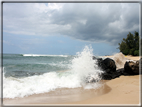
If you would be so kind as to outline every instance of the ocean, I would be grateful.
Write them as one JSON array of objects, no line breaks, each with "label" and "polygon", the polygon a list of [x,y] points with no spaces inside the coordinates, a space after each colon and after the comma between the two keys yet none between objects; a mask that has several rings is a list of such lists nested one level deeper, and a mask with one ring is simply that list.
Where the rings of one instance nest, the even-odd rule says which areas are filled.
[{"label": "ocean", "polygon": [[94,83],[90,83],[88,82],[92,80],[90,79],[96,79],[94,80],[100,81],[101,79],[99,75],[102,72],[98,67],[95,60],[92,59],[93,54],[93,50],[90,46],[85,46],[85,47],[81,52],[77,52],[76,55],[53,55],[33,54],[3,54],[3,98],[12,98],[23,97],[35,94],[46,93],[53,91],[58,88],[75,88],[82,87],[85,89],[96,89],[102,86],[99,82]]}]

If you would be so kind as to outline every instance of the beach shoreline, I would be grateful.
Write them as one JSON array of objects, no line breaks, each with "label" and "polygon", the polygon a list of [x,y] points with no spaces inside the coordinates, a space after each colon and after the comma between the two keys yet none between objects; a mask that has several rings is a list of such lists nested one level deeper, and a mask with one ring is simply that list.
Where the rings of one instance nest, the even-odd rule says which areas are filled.
[{"label": "beach shoreline", "polygon": [[[140,59],[140,56],[137,56],[125,55],[125,58],[129,60],[133,60],[136,61]],[[113,58],[115,56],[105,56],[103,57],[109,58]]]},{"label": "beach shoreline", "polygon": [[[3,104],[7,106],[8,105],[43,105],[41,104],[48,105],[70,105],[75,105],[73,104],[80,105],[85,104],[89,105],[93,105],[100,104],[98,105],[107,104],[105,105],[110,104],[130,104],[139,105],[140,103],[140,83],[139,79],[141,78],[141,75],[138,75],[134,76],[121,76],[118,78],[111,80],[106,81],[104,87],[97,90],[89,89],[91,90],[86,90],[86,91],[81,88],[73,89],[59,89],[55,90],[56,92],[56,96],[54,92],[46,93],[42,94],[37,94],[22,98],[8,99],[3,99]],[[69,93],[65,93],[66,90]],[[73,94],[69,94],[70,91]],[[80,92],[81,91],[83,92]],[[54,96],[53,94],[54,93]]]},{"label": "beach shoreline", "polygon": [[[111,80],[107,80],[103,81],[104,85],[103,84],[103,89],[102,87],[96,90],[93,89],[85,90],[83,88],[69,89],[58,89],[54,92],[39,94],[35,94],[27,97],[21,98],[7,99],[3,99],[3,105],[7,106],[8,105],[50,105],[109,105],[107,104],[116,105],[135,105],[137,106],[141,104],[141,83],[140,81],[142,76],[140,75],[136,75],[134,76],[121,76],[117,78]],[[138,60],[141,58],[139,57],[125,56],[127,59],[132,60]],[[106,56],[109,57],[113,57],[111,56]]]}]

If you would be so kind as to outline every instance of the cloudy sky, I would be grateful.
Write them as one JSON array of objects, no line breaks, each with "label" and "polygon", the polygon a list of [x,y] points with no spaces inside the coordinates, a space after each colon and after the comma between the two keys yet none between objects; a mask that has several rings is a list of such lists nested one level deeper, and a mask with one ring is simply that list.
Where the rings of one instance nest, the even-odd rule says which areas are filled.
[{"label": "cloudy sky", "polygon": [[117,48],[122,39],[127,37],[128,32],[134,33],[134,31],[139,32],[139,3],[4,3],[3,6],[3,53],[11,53],[42,54],[65,54],[74,55],[83,49],[85,45],[91,45],[93,49],[94,54],[99,55],[110,55],[119,52]]}]

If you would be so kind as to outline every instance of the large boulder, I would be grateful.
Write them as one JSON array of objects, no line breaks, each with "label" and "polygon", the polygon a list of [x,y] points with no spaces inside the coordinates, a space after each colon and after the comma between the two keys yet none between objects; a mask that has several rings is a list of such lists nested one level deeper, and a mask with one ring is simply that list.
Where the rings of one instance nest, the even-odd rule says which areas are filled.
[{"label": "large boulder", "polygon": [[109,58],[104,59],[104,61],[102,58],[98,58],[100,59],[97,59],[97,63],[99,67],[102,71],[105,71],[101,74],[101,78],[104,80],[110,80],[120,76],[121,74],[121,70],[117,70],[116,72],[116,65],[114,60]]},{"label": "large boulder", "polygon": [[100,64],[97,66],[101,67],[101,69],[107,73],[112,73],[116,71],[116,66],[114,60],[110,59],[111,58],[107,58],[103,60],[102,60]]},{"label": "large boulder", "polygon": [[93,56],[93,60],[97,60],[97,64],[100,69],[108,73],[111,73],[116,71],[116,67],[115,62],[113,59],[107,58],[103,60],[102,58],[97,58]]},{"label": "large boulder", "polygon": [[[140,60],[135,62],[133,61],[127,61],[124,66],[123,76],[124,75],[138,75],[142,73],[139,71],[139,65],[142,64],[142,57]],[[141,65],[141,67],[142,67],[142,66]],[[141,69],[140,68],[140,70],[141,70]]]}]

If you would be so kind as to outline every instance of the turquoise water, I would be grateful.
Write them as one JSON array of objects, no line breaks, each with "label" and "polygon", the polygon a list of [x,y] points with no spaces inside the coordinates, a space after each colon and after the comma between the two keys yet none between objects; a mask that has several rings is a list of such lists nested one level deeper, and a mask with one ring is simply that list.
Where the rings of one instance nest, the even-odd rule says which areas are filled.
[{"label": "turquoise water", "polygon": [[66,55],[43,55],[27,54],[3,54],[3,64],[5,77],[16,77],[20,78],[21,77],[25,77],[29,76],[38,75],[49,72],[53,72],[67,70],[70,68],[71,60],[76,56]]}]

